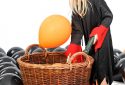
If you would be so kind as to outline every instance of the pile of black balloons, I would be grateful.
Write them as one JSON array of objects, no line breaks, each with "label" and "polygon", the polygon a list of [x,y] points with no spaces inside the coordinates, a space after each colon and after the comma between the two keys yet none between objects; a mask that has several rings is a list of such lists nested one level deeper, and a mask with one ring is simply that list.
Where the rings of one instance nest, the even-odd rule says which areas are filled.
[{"label": "pile of black balloons", "polygon": [[120,51],[121,50],[115,49],[114,50],[114,60],[115,66],[115,70],[114,74],[115,72],[114,80],[118,81],[123,82],[124,79],[125,81],[125,53]]},{"label": "pile of black balloons", "polygon": [[[17,59],[25,54],[25,52],[22,48],[18,47],[14,47],[10,48],[7,52],[7,54],[1,47],[0,50],[0,85],[23,85],[23,80],[22,82],[21,74],[18,63],[17,64]],[[34,46],[30,48],[28,52],[30,54],[32,54],[38,52],[42,52],[43,50],[43,49],[37,46]],[[46,51],[51,52],[63,52],[67,49],[65,48],[58,47],[54,48],[50,48],[46,49]]]},{"label": "pile of black balloons", "polygon": [[18,64],[16,60],[18,59],[16,58],[20,58],[19,57],[24,55],[24,50],[22,48],[18,47],[13,47],[7,51],[7,54],[1,47],[0,50],[0,85],[23,85],[23,83],[21,77],[21,72],[20,72]]}]

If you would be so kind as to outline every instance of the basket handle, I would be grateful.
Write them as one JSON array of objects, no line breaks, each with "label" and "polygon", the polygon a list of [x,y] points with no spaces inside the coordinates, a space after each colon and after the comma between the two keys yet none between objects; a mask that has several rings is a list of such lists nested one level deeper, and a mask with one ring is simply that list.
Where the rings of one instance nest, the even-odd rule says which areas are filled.
[{"label": "basket handle", "polygon": [[[34,46],[38,46],[39,47],[39,45],[37,44],[32,44],[30,45],[26,48],[25,55],[28,60],[30,59],[29,52],[30,49]],[[45,48],[40,47],[41,48],[43,49],[43,52],[46,52]]]},{"label": "basket handle", "polygon": [[68,56],[67,61],[68,64],[71,64],[72,60],[77,56],[79,55],[83,55],[83,56],[86,62],[87,60],[88,64],[88,67],[92,66],[91,65],[90,56],[88,55],[84,52],[76,52],[78,53],[74,53],[70,58],[70,55]]}]

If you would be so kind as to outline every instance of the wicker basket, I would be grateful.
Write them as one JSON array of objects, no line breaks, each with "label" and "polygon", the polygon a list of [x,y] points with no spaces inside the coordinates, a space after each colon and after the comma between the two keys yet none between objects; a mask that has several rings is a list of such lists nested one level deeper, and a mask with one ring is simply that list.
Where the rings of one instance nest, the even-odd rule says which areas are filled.
[{"label": "wicker basket", "polygon": [[80,55],[84,55],[85,61],[80,63],[76,63],[68,64],[66,63],[67,59],[63,52],[49,52],[45,51],[45,50],[41,53],[28,54],[28,51],[31,47],[37,45],[35,44],[36,45],[31,45],[27,48],[26,53],[23,57],[18,58],[18,61],[17,59],[20,68],[23,81],[24,85],[87,85],[89,84],[89,80],[91,72],[92,65],[94,61],[92,57],[83,52],[79,52],[71,56],[71,59],[68,60],[70,60],[74,58],[75,56]]}]

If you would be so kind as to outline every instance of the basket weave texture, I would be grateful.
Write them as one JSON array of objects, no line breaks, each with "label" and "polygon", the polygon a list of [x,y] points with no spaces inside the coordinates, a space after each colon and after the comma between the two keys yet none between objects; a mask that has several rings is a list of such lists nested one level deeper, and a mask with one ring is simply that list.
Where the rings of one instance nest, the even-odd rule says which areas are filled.
[{"label": "basket weave texture", "polygon": [[64,52],[48,52],[44,51],[40,53],[28,54],[28,50],[33,46],[39,46],[36,44],[34,44],[27,47],[26,51],[25,55],[17,59],[20,68],[23,81],[23,84],[26,85],[87,85],[89,84],[89,80],[91,72],[92,65],[94,61],[92,57],[83,52],[79,52],[71,56],[71,59],[75,58],[78,55],[83,55],[84,59],[84,62],[77,63],[73,63],[69,64],[65,62],[67,62],[67,58],[64,54]]}]

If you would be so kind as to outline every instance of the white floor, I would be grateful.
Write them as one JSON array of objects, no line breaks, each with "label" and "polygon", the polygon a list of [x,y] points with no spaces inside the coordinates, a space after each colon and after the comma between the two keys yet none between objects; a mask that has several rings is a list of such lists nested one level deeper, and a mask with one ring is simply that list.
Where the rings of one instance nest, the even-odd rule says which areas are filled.
[{"label": "white floor", "polygon": [[125,85],[125,83],[124,83],[113,81],[112,85]]}]

